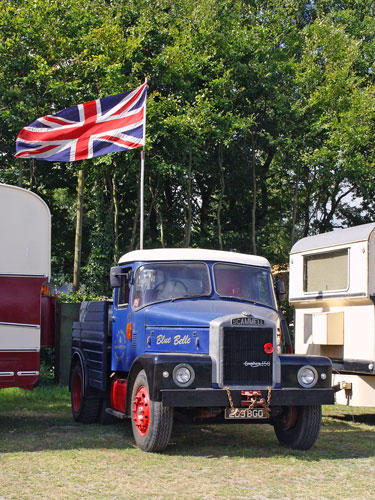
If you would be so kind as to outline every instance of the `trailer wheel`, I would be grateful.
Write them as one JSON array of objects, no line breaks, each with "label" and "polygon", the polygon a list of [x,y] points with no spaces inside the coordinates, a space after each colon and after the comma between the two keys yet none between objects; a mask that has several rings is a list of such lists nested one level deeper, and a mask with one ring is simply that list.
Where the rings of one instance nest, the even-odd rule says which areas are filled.
[{"label": "trailer wheel", "polygon": [[173,409],[169,407],[164,407],[162,402],[151,401],[149,394],[149,387],[146,374],[143,369],[137,376],[132,389],[131,401],[132,421],[132,428],[135,441],[138,447],[147,452],[157,452],[162,451],[167,447],[171,434],[173,423]]},{"label": "trailer wheel", "polygon": [[99,398],[87,397],[83,383],[83,374],[81,364],[77,362],[73,364],[71,371],[71,404],[73,417],[75,421],[87,424],[96,422],[98,418],[98,414],[100,402]]},{"label": "trailer wheel", "polygon": [[280,443],[293,449],[304,450],[310,449],[315,443],[319,434],[321,423],[321,405],[313,405],[311,406],[296,406],[286,407],[281,415],[274,424],[275,433]]}]

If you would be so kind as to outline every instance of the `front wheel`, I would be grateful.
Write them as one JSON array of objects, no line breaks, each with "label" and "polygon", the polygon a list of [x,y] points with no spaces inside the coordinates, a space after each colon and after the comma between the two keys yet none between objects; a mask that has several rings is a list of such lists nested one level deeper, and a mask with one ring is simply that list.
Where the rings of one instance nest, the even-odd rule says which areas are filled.
[{"label": "front wheel", "polygon": [[274,423],[274,427],[275,433],[280,443],[293,449],[304,450],[310,449],[315,443],[318,437],[320,430],[322,413],[320,405],[294,406],[284,408],[283,412]]},{"label": "front wheel", "polygon": [[169,407],[164,407],[163,403],[150,400],[149,387],[146,374],[143,369],[137,376],[132,389],[131,401],[132,419],[132,428],[135,441],[138,447],[147,452],[157,452],[162,451],[167,447],[172,430],[173,422],[173,409]]},{"label": "front wheel", "polygon": [[100,400],[99,398],[88,398],[85,393],[83,372],[80,362],[75,362],[71,368],[71,373],[70,377],[71,381],[71,400],[72,414],[75,421],[87,424],[96,422],[98,418],[98,415]]}]

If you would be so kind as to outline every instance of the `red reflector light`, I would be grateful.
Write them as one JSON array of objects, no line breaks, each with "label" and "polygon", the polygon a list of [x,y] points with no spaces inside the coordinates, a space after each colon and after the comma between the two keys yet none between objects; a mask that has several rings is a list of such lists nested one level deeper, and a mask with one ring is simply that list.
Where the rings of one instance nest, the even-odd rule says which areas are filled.
[{"label": "red reflector light", "polygon": [[274,348],[272,344],[273,343],[267,343],[264,345],[264,349],[265,353],[270,354],[272,354],[274,352]]},{"label": "red reflector light", "polygon": [[128,323],[126,327],[126,336],[128,340],[131,340],[132,338],[132,323]]}]

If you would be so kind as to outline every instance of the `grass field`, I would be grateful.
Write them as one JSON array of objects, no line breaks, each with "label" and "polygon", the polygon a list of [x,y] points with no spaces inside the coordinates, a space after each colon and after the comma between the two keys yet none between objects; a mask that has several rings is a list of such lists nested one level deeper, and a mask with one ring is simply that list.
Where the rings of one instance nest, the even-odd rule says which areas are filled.
[{"label": "grass field", "polygon": [[31,393],[15,389],[0,390],[0,500],[14,500],[110,499],[114,500],[183,499],[341,499],[375,499],[375,410],[343,407],[325,407],[322,430],[318,442],[309,452],[294,451],[280,447],[271,427],[266,425],[224,425],[210,426],[176,425],[168,449],[162,454],[144,453],[135,447],[129,421],[107,426],[93,425],[77,425],[71,418],[69,392],[65,389],[52,386],[41,386]]}]

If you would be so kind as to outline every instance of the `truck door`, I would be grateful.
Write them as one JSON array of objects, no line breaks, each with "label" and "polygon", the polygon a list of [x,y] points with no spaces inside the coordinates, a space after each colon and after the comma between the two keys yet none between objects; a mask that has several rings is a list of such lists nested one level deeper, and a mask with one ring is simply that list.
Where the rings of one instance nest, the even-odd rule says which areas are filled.
[{"label": "truck door", "polygon": [[128,371],[130,362],[131,344],[131,318],[130,293],[130,284],[132,273],[132,269],[130,268],[124,268],[121,277],[121,286],[114,290],[113,316],[112,323],[112,358],[111,369],[114,371]]}]

